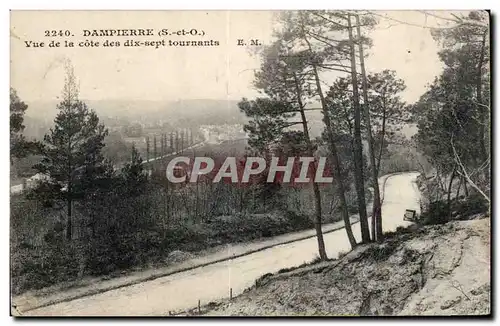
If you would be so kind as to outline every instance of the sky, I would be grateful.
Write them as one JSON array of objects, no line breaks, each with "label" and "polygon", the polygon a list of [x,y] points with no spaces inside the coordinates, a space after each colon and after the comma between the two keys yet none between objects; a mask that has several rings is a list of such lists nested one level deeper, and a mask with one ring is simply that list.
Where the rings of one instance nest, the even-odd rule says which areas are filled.
[{"label": "sky", "polygon": [[[268,11],[37,11],[11,11],[11,85],[25,101],[50,100],[57,99],[61,92],[64,81],[64,61],[70,60],[80,84],[80,97],[91,100],[112,99],[170,100],[189,99],[228,99],[235,100],[258,95],[252,87],[253,73],[259,66],[259,58],[251,46],[237,46],[238,38],[246,41],[257,39],[264,45],[272,41],[273,12]],[[437,55],[440,47],[432,38],[428,27],[434,27],[447,22],[417,11],[376,11],[380,22],[369,35],[374,42],[365,65],[369,73],[391,68],[408,86],[402,97],[409,103],[416,101],[424,92],[426,87],[443,69]],[[82,30],[105,29],[125,29],[129,28],[153,29],[155,34],[162,29],[177,30],[181,29],[190,30],[194,28],[206,32],[204,36],[189,37],[175,36],[171,40],[212,40],[220,42],[220,47],[161,47],[157,49],[142,47],[46,47],[50,41],[72,41],[76,44],[90,40],[103,42],[107,37],[85,37]],[[44,37],[45,30],[69,30],[73,37]],[[122,43],[129,39],[142,40],[161,40],[160,35],[145,37],[109,37]],[[26,41],[45,42],[44,48],[26,47]],[[440,12],[440,16],[447,16],[450,12]]]}]

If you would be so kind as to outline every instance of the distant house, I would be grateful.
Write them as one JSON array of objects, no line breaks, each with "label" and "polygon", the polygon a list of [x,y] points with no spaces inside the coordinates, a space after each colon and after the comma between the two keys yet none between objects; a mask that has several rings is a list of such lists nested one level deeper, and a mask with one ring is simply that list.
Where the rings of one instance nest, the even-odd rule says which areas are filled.
[{"label": "distant house", "polygon": [[24,179],[22,184],[12,186],[10,189],[10,193],[13,194],[17,194],[21,193],[27,189],[30,189],[36,187],[40,182],[51,179],[48,175],[40,173],[38,173],[27,179]]}]

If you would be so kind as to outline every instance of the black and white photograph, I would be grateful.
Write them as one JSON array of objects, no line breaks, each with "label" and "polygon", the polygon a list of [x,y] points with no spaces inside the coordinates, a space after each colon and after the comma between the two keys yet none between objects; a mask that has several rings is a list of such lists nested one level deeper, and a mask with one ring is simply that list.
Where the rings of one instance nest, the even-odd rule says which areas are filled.
[{"label": "black and white photograph", "polygon": [[492,316],[491,248],[492,157],[491,12],[487,10],[339,10],[19,10],[10,10],[10,177],[9,226],[10,315],[16,318],[35,317],[263,317]]}]

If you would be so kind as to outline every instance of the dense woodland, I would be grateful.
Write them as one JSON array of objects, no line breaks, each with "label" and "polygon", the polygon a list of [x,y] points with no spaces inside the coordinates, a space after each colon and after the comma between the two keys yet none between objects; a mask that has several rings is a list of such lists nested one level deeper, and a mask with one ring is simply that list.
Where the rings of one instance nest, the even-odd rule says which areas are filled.
[{"label": "dense woodland", "polygon": [[[190,148],[195,142],[192,132],[149,139],[145,157],[134,147],[125,149],[120,158],[111,156],[107,150],[110,134],[91,106],[81,100],[72,67],[68,65],[65,85],[53,125],[41,141],[29,141],[23,136],[25,112],[30,109],[11,87],[10,96],[11,165],[28,156],[32,158],[34,172],[49,177],[40,179],[36,187],[11,197],[11,270],[13,290],[18,293],[88,276],[112,275],[126,270],[169,264],[169,254],[174,251],[195,252],[222,244],[261,238],[315,227],[319,259],[328,260],[322,234],[323,223],[343,221],[352,248],[358,245],[351,229],[350,216],[359,213],[362,242],[383,241],[380,176],[394,172],[419,171],[425,188],[426,210],[423,214],[429,223],[445,222],[458,205],[473,199],[478,208],[490,207],[490,33],[488,12],[477,12],[440,18],[447,27],[428,29],[441,48],[439,56],[445,68],[416,103],[405,103],[400,96],[407,86],[394,70],[367,73],[365,61],[372,45],[368,31],[376,29],[380,15],[369,12],[317,11],[299,11],[278,13],[273,42],[260,51],[261,67],[255,75],[254,86],[262,94],[257,98],[241,100],[237,105],[247,120],[248,144],[233,142]],[[208,175],[195,184],[171,184],[166,178],[165,169],[172,155],[146,162],[173,152],[188,156],[208,156],[220,161],[228,156],[296,157],[301,156],[326,156],[335,182],[326,186],[314,183],[296,187],[258,178],[249,184],[214,183]],[[318,138],[310,134],[311,113],[321,113],[324,130]],[[415,123],[419,131],[410,139],[400,133],[401,126]],[[128,164],[117,164],[125,156]],[[374,216],[370,228],[368,216]]]}]

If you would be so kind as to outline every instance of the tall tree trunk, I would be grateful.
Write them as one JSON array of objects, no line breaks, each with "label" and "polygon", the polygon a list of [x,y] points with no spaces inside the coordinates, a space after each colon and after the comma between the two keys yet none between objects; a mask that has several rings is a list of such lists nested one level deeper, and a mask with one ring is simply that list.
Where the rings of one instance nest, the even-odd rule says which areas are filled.
[{"label": "tall tree trunk", "polygon": [[317,236],[318,247],[319,253],[320,260],[324,260],[328,259],[326,252],[324,240],[322,230],[322,217],[321,200],[321,196],[318,184],[316,182],[312,182],[312,186],[314,194],[315,200],[315,228]]},{"label": "tall tree trunk", "polygon": [[[322,89],[316,65],[312,65],[317,90],[320,100],[322,109],[323,117],[329,140],[328,142],[332,156],[334,168],[334,174],[337,184],[336,190],[340,200],[341,211],[345,226],[346,231],[351,247],[354,248],[357,244],[354,236],[352,230],[349,215],[347,208],[347,203],[345,195],[345,190],[342,178],[340,161],[336,147],[334,134],[331,123],[327,104]],[[312,53],[312,48],[304,32],[304,39],[308,46],[310,52]]]},{"label": "tall tree trunk", "polygon": [[68,180],[67,183],[67,213],[66,234],[66,239],[71,242],[72,238],[72,180],[74,171],[72,165],[72,156],[71,135],[69,136],[67,147],[67,153],[68,157],[67,168],[67,172],[66,170]]},{"label": "tall tree trunk", "polygon": [[384,102],[382,124],[381,136],[379,153],[378,156],[377,167],[377,171],[380,173],[381,160],[382,156],[384,143],[385,139],[386,117],[385,101],[385,99]]},{"label": "tall tree trunk", "polygon": [[[336,188],[338,197],[339,197],[341,209],[341,213],[344,223],[346,231],[351,247],[352,249],[357,245],[352,229],[347,206],[347,202],[345,194],[345,189],[341,171],[341,164],[338,155],[338,153],[334,138],[330,130],[329,135],[329,146],[332,153],[333,164],[334,168],[333,172],[337,184]],[[328,122],[324,122],[329,124],[331,123],[328,118]]]},{"label": "tall tree trunk", "polygon": [[353,30],[351,22],[351,14],[348,14],[347,21],[348,19],[348,28],[350,51],[351,71],[351,75],[353,87],[354,107],[354,144],[353,148],[354,160],[355,184],[357,194],[357,198],[360,221],[362,241],[364,243],[370,242],[370,231],[367,216],[364,185],[363,164],[363,151],[361,135],[361,118],[357,76],[355,47],[353,37]]},{"label": "tall tree trunk", "polygon": [[[319,254],[320,259],[323,260],[329,259],[327,257],[324,241],[322,229],[322,214],[321,195],[318,184],[313,181],[312,186],[315,199],[314,201],[315,207],[315,227],[317,238]],[[308,156],[314,157],[313,149],[309,133],[307,119],[305,115],[304,109],[304,105],[302,102],[302,93],[300,89],[297,77],[294,72],[294,77],[295,87],[297,95],[297,100],[300,110],[301,117],[303,128],[304,136],[306,141]]]},{"label": "tall tree trunk", "polygon": [[372,239],[378,241],[382,241],[383,234],[382,231],[382,215],[381,208],[380,191],[378,181],[378,168],[375,159],[375,155],[374,144],[372,135],[371,122],[368,101],[368,88],[364,60],[363,45],[361,39],[361,33],[359,15],[356,15],[356,20],[358,40],[358,44],[360,59],[360,64],[362,77],[363,99],[363,109],[368,146],[369,158],[372,171],[372,186],[374,190],[374,194],[372,216]]}]

